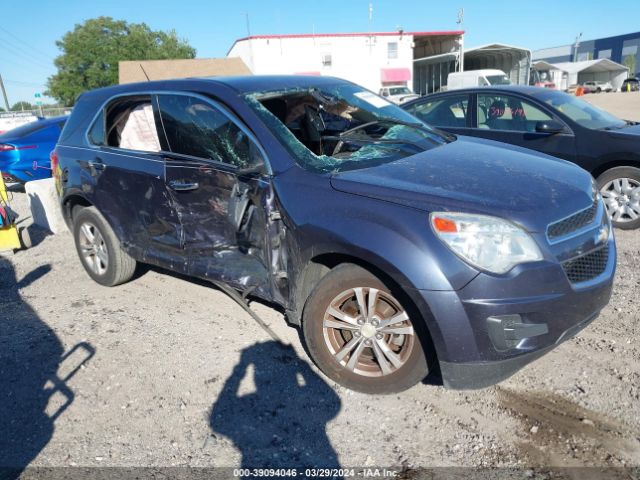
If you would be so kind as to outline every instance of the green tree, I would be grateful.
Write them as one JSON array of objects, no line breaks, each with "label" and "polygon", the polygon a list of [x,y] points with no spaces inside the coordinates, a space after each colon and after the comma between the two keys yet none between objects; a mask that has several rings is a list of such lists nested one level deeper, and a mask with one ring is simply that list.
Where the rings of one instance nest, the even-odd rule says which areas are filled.
[{"label": "green tree", "polygon": [[30,103],[25,101],[20,101],[11,106],[11,111],[15,111],[30,110],[36,109],[36,107]]},{"label": "green tree", "polygon": [[626,55],[624,59],[624,65],[629,68],[629,76],[631,77],[635,76],[636,72],[636,59],[635,55]]},{"label": "green tree", "polygon": [[56,44],[62,50],[62,54],[53,61],[59,71],[48,79],[48,89],[45,94],[56,99],[64,105],[71,106],[79,94],[86,90],[115,84],[118,80],[118,62],[128,60],[187,59],[195,57],[196,51],[184,40],[178,38],[175,31],[153,31],[144,23],[134,24],[108,17],[98,17],[76,25],[74,29],[66,33]]}]

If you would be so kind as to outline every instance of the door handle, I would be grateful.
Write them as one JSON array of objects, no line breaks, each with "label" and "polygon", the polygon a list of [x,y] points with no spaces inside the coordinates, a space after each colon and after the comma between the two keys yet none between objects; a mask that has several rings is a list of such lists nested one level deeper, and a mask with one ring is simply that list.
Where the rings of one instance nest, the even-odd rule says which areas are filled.
[{"label": "door handle", "polygon": [[177,191],[190,191],[195,190],[199,188],[199,184],[196,182],[190,182],[178,181],[174,180],[169,182],[169,186],[172,190]]},{"label": "door handle", "polygon": [[101,161],[92,161],[88,162],[88,165],[96,171],[104,171],[106,167],[104,163]]}]

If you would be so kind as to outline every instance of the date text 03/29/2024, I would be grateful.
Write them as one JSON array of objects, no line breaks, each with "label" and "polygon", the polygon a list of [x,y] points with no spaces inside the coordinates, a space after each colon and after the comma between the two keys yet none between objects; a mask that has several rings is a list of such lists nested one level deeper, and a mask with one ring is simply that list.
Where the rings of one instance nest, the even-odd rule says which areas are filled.
[{"label": "date text 03/29/2024", "polygon": [[308,468],[304,469],[288,468],[280,469],[234,469],[233,472],[234,477],[289,477],[293,478],[300,477],[325,478],[331,478],[340,477],[344,478],[351,477],[374,478],[393,478],[397,476],[398,471],[393,469],[383,468],[346,469],[340,468],[331,469],[327,468]]}]

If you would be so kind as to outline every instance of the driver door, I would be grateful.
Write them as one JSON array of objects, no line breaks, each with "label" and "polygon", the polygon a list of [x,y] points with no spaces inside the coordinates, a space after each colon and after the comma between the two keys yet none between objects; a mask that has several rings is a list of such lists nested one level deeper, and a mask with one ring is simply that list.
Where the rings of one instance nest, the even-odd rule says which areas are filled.
[{"label": "driver door", "polygon": [[269,290],[269,254],[266,245],[269,212],[265,206],[271,191],[270,182],[257,173],[242,173],[245,168],[265,163],[258,146],[248,133],[228,111],[211,100],[194,94],[157,94],[156,99],[169,150],[165,155],[165,176],[167,188],[181,225],[180,241],[188,260],[187,272],[191,275],[225,282],[243,290],[250,288],[262,289],[266,294]]}]

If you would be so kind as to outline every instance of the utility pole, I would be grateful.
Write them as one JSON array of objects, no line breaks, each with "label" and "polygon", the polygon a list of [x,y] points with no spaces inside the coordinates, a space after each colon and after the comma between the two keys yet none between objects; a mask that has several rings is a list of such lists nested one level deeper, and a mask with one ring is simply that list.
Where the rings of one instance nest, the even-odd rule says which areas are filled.
[{"label": "utility pole", "polygon": [[6,112],[10,111],[9,101],[8,100],[4,84],[2,78],[1,73],[0,75],[0,88],[2,91],[3,96],[6,107]]},{"label": "utility pole", "polygon": [[578,36],[576,38],[574,46],[574,57],[573,61],[576,62],[578,61],[578,49],[580,45],[580,43],[579,43],[582,36],[582,32],[580,32]]},{"label": "utility pole", "polygon": [[[460,42],[459,65],[459,71],[462,72],[464,71],[464,31],[461,35]],[[459,25],[459,29],[462,30],[464,29],[464,8],[461,8],[458,13],[457,21],[455,22]]]}]

